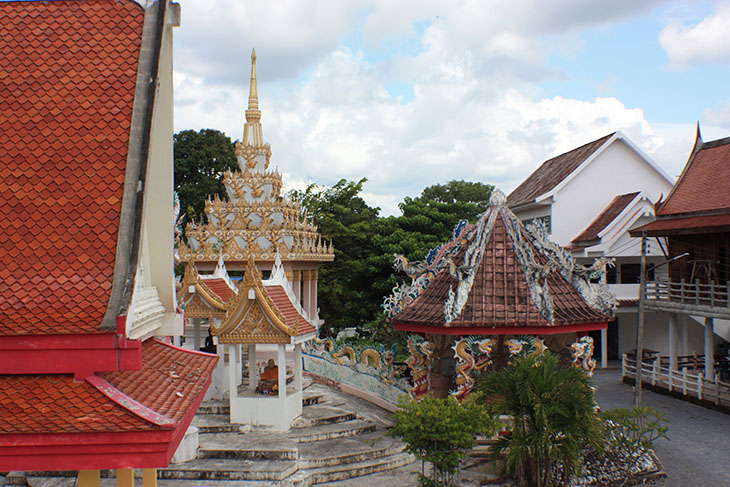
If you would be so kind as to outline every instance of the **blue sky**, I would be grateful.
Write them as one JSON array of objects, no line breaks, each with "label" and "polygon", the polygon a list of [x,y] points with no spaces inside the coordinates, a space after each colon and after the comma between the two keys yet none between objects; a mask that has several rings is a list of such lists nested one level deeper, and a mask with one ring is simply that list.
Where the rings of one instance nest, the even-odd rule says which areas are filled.
[{"label": "blue sky", "polygon": [[338,180],[368,178],[364,191],[368,203],[382,207],[383,213],[397,213],[397,204],[405,195],[417,196],[424,187],[456,178],[493,183],[508,193],[544,160],[619,129],[672,176],[680,173],[692,144],[698,119],[706,141],[730,135],[730,1],[594,0],[511,1],[371,0],[276,1],[181,0],[183,24],[175,32],[176,129],[218,128],[236,140],[241,137],[248,86],[250,48],[255,47],[265,139],[271,143],[274,163],[284,175],[286,187],[301,187],[311,182],[329,186]]}]

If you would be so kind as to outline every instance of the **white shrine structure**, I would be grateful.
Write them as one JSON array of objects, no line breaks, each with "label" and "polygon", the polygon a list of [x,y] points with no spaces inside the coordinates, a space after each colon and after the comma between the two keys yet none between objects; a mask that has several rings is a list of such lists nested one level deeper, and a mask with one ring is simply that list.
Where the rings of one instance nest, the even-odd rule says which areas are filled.
[{"label": "white shrine structure", "polygon": [[[186,229],[187,244],[178,238],[179,256],[187,264],[178,303],[200,337],[201,328],[209,329],[208,350],[217,352],[221,359],[213,378],[212,394],[222,398],[228,392],[231,421],[285,431],[302,412],[302,344],[316,336],[320,323],[317,310],[317,283],[319,262],[333,261],[333,245],[324,243],[297,203],[281,195],[282,179],[280,172],[270,170],[271,148],[263,140],[256,79],[256,51],[251,56],[252,62],[249,100],[242,143],[236,143],[236,156],[240,171],[227,172],[223,180],[229,198],[226,202],[217,197],[206,201],[207,224],[189,224]],[[264,369],[257,360],[257,356],[269,364]],[[248,369],[247,380],[243,370]]]}]

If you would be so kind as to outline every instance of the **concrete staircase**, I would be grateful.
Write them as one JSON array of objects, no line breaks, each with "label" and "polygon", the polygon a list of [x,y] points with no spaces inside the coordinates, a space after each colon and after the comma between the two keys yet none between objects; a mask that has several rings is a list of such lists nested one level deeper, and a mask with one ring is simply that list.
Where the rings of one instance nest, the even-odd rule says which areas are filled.
[{"label": "concrete staircase", "polygon": [[[385,431],[392,424],[390,414],[374,405],[336,390],[315,384],[305,391],[303,402],[303,413],[290,431],[283,433],[252,429],[250,425],[232,425],[229,421],[229,406],[227,401],[209,401],[201,405],[193,423],[199,429],[200,445],[197,459],[158,470],[158,487],[306,487],[327,482],[340,481],[407,466],[414,461],[413,456],[403,451],[404,445],[398,440],[385,436]],[[28,472],[13,485],[27,485],[33,487],[74,487],[76,472]],[[102,471],[102,487],[112,487],[116,485],[113,471]],[[3,477],[0,481],[12,485]]]},{"label": "concrete staircase", "polygon": [[207,402],[200,407],[194,423],[200,430],[199,459],[175,465],[159,471],[159,486],[173,485],[178,486],[194,485],[225,487],[229,486],[254,487],[262,486],[305,487],[321,483],[348,479],[396,468],[412,463],[413,457],[403,451],[403,443],[383,435],[390,424],[390,415],[376,407],[340,392],[314,384],[305,393],[303,413],[289,432],[281,433],[251,429],[249,425],[231,425],[228,421],[228,404],[218,401]]}]

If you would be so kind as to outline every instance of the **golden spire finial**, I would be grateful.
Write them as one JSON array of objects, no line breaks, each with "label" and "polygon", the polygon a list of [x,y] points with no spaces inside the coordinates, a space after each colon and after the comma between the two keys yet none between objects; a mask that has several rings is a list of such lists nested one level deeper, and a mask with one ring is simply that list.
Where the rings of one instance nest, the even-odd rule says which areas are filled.
[{"label": "golden spire finial", "polygon": [[264,146],[262,131],[262,127],[260,122],[261,118],[261,113],[258,104],[256,69],[256,53],[254,48],[251,55],[251,67],[250,90],[248,104],[248,108],[245,112],[246,122],[244,128],[243,145],[251,145],[259,147]]}]

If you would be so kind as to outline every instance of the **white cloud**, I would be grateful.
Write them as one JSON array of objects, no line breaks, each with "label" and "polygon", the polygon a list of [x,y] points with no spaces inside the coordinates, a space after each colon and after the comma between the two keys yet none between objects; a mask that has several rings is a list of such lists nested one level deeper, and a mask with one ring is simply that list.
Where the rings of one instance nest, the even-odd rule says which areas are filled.
[{"label": "white cloud", "polygon": [[724,128],[726,132],[730,130],[730,100],[723,105],[717,108],[709,109],[705,110],[702,117],[711,125],[719,126]]},{"label": "white cloud", "polygon": [[[184,39],[176,55],[176,130],[211,127],[221,129],[234,138],[241,137],[248,86],[248,46],[255,44],[259,56],[257,66],[264,138],[272,144],[272,161],[285,175],[285,187],[303,188],[309,181],[329,186],[342,178],[353,180],[368,177],[363,197],[386,214],[398,213],[397,205],[406,195],[417,196],[424,187],[454,179],[474,180],[494,184],[508,193],[545,159],[620,129],[647,152],[656,152],[663,144],[639,109],[627,107],[615,98],[599,98],[591,101],[541,96],[537,82],[561,75],[546,63],[550,43],[543,42],[543,35],[556,39],[589,25],[598,25],[628,17],[652,3],[622,0],[623,9],[587,8],[582,0],[535,3],[519,0],[506,3],[463,1],[456,7],[441,1],[399,2],[379,0],[368,3],[230,2],[221,14],[222,0],[183,3],[183,23],[176,40]],[[397,54],[375,62],[356,48],[342,46],[342,39],[355,28],[375,47],[416,38],[413,22],[427,20],[417,53]],[[390,95],[384,86],[395,81],[412,85],[414,98],[406,103]]]},{"label": "white cloud", "polygon": [[670,67],[679,70],[710,64],[730,64],[730,3],[719,4],[714,15],[709,16],[695,25],[690,27],[676,22],[664,28],[659,35],[659,41],[667,54]]}]

